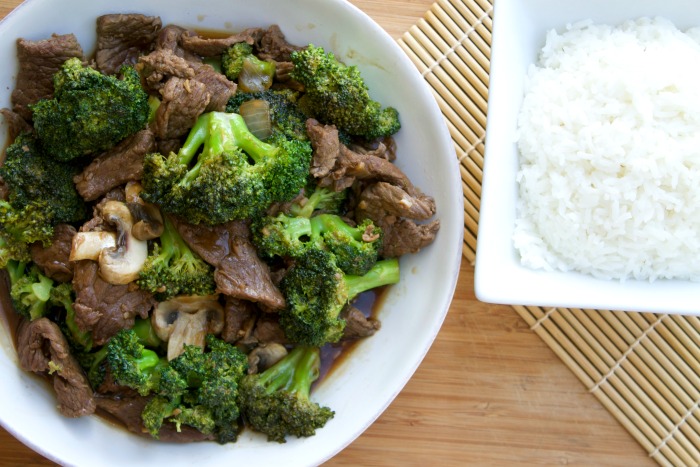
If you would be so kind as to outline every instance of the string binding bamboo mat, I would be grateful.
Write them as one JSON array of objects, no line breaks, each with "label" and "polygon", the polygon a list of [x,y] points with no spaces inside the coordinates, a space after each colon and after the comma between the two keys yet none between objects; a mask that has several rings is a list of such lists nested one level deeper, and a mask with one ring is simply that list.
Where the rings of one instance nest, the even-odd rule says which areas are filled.
[{"label": "string binding bamboo mat", "polygon": [[[515,310],[574,373],[590,391],[647,451],[650,457],[662,465],[700,465],[700,319],[690,316],[598,310],[513,306]],[[464,210],[464,257],[473,263],[475,255],[485,138],[489,76],[489,64],[492,24],[494,19],[493,0],[438,0],[423,18],[399,39],[399,44],[413,61],[431,87],[444,115],[454,142],[463,184]]]}]

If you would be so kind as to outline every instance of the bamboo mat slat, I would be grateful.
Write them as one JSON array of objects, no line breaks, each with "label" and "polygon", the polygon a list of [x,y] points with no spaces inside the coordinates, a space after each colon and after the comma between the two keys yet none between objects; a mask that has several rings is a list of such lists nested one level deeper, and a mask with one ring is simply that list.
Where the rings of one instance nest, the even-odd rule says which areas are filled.
[{"label": "bamboo mat slat", "polygon": [[[700,317],[598,310],[512,306],[515,311],[556,354],[604,406],[661,466],[700,465]],[[455,146],[463,187],[464,215],[464,257],[472,263],[475,259],[485,141],[492,23],[494,19],[493,0],[438,0],[424,17],[399,39],[399,44],[412,60],[430,86],[444,116]]]}]

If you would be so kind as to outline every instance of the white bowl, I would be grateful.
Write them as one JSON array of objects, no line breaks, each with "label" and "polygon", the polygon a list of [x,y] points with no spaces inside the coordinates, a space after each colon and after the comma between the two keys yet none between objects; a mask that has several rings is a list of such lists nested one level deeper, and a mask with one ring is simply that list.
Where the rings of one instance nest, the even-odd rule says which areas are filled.
[{"label": "white bowl", "polygon": [[[188,445],[172,445],[141,439],[94,416],[78,419],[67,419],[57,414],[55,398],[47,384],[19,370],[8,329],[0,328],[0,422],[13,435],[48,458],[64,465],[102,466],[269,465],[316,465],[330,458],[358,437],[384,410],[412,376],[439,331],[455,290],[461,257],[463,223],[459,172],[452,141],[439,109],[425,81],[393,39],[361,11],[343,0],[210,0],[202,3],[189,0],[123,0],[117,3],[88,0],[28,0],[0,23],[0,55],[5,59],[0,71],[0,107],[9,107],[9,91],[15,86],[15,38],[42,39],[53,33],[75,33],[87,53],[92,49],[95,38],[95,18],[102,13],[135,12],[161,16],[164,24],[173,23],[194,28],[233,31],[252,26],[279,24],[290,42],[300,44],[313,43],[333,51],[342,60],[359,66],[376,100],[400,110],[403,128],[397,136],[398,164],[423,191],[435,197],[442,226],[435,243],[416,255],[401,259],[402,279],[389,293],[379,314],[383,327],[376,335],[361,342],[319,387],[312,397],[335,410],[336,416],[312,438],[290,439],[286,444],[268,443],[263,437],[244,432],[238,442],[232,444],[200,443]],[[6,127],[0,127],[0,140],[5,141]]]},{"label": "white bowl", "polygon": [[517,117],[522,101],[527,68],[536,61],[538,52],[544,44],[546,32],[554,28],[561,32],[569,24],[588,19],[598,24],[615,24],[640,17],[664,17],[670,20],[681,30],[700,25],[700,3],[683,0],[621,0],[612,2],[603,0],[575,1],[545,0],[500,0],[495,4],[492,42],[487,130],[475,273],[475,291],[478,299],[487,302],[510,304],[693,314],[700,313],[700,283],[678,280],[636,281],[608,281],[573,272],[550,272],[532,270],[522,266],[512,241],[516,214],[518,155],[515,140]]}]

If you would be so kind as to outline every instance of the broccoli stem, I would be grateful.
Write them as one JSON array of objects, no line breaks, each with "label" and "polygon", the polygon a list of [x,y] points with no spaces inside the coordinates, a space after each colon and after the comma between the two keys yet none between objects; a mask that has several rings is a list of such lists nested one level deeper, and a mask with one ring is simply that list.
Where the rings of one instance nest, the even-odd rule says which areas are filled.
[{"label": "broccoli stem", "polygon": [[272,394],[279,390],[284,390],[304,396],[308,398],[310,391],[311,384],[318,378],[320,370],[320,352],[317,347],[297,346],[289,352],[289,354],[274,365],[260,374],[259,382],[264,387],[267,394]]},{"label": "broccoli stem", "polygon": [[317,187],[302,206],[297,205],[293,205],[291,211],[296,216],[310,218],[318,207],[323,205],[326,201],[330,201],[340,196],[338,192],[331,191],[330,189],[323,187]]},{"label": "broccoli stem", "polygon": [[300,350],[301,355],[297,360],[296,370],[289,388],[289,392],[294,393],[306,399],[309,399],[311,385],[320,376],[320,350],[315,347],[305,347]]},{"label": "broccoli stem", "polygon": [[325,232],[341,231],[357,241],[362,241],[362,231],[356,228],[351,226],[342,220],[342,218],[336,215],[328,214],[320,214],[310,219],[312,233],[312,237],[317,238]]},{"label": "broccoli stem", "polygon": [[136,319],[133,328],[141,344],[147,347],[158,348],[163,342],[156,334],[150,319]]},{"label": "broccoli stem", "polygon": [[[21,261],[9,260],[7,263],[6,268],[8,272],[11,284],[15,283],[24,275],[27,262]],[[5,243],[3,238],[3,240],[1,243]]]},{"label": "broccoli stem", "polygon": [[197,162],[184,178],[188,181],[194,180],[199,172],[201,165],[207,158],[227,152],[234,152],[239,148],[246,152],[249,157],[258,163],[268,157],[274,156],[279,149],[275,146],[261,141],[249,131],[242,116],[234,113],[216,112],[209,112],[200,116],[188,135],[187,139],[178,153],[179,164],[190,165],[199,148],[203,146],[202,152]]},{"label": "broccoli stem", "polygon": [[144,371],[155,368],[160,362],[160,357],[155,351],[148,349],[143,349],[141,356],[135,359],[137,366],[140,371]]},{"label": "broccoli stem", "polygon": [[393,258],[378,261],[366,274],[361,276],[351,275],[343,276],[348,288],[348,299],[351,299],[363,292],[381,286],[398,283],[400,276],[400,271],[398,258]]}]

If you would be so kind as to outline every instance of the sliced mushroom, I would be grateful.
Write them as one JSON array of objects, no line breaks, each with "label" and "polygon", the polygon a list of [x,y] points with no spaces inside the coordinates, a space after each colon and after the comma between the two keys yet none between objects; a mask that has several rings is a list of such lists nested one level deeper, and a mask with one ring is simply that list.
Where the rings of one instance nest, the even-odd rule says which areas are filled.
[{"label": "sliced mushroom", "polygon": [[112,284],[127,284],[137,279],[148,255],[148,249],[147,242],[134,238],[131,232],[133,224],[133,218],[128,208],[124,202],[109,199],[102,207],[102,218],[116,228],[116,245],[111,248],[106,248],[101,251],[98,259],[100,275],[106,281]]},{"label": "sliced mushroom", "polygon": [[224,325],[224,310],[218,299],[217,294],[208,296],[189,296],[179,297],[159,303],[152,315],[153,328],[160,339],[168,343],[167,356],[168,360],[172,360],[182,353],[185,345],[195,345],[203,349],[205,345],[206,334],[220,334]]},{"label": "sliced mushroom", "polygon": [[271,343],[262,344],[251,351],[248,355],[249,368],[248,373],[257,373],[262,372],[269,368],[286,356],[288,354],[286,347],[278,343]]},{"label": "sliced mushroom", "polygon": [[71,261],[77,261],[87,259],[97,261],[102,250],[108,248],[116,248],[116,233],[109,231],[87,231],[85,232],[77,232],[73,237],[69,259]]},{"label": "sliced mushroom", "polygon": [[154,239],[160,236],[164,229],[164,224],[162,215],[159,208],[154,204],[145,202],[140,196],[142,190],[142,186],[139,182],[127,182],[125,189],[126,203],[134,220],[134,224],[132,228],[132,235],[139,240],[149,240]]}]

